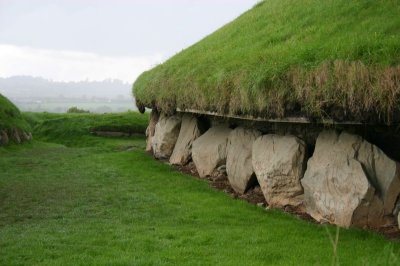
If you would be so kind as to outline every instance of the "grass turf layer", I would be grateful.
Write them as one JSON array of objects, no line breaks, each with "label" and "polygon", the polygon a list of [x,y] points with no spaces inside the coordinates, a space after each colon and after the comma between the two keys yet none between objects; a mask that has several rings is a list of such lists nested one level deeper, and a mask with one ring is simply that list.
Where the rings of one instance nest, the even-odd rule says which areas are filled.
[{"label": "grass turf layer", "polygon": [[168,112],[176,108],[209,111],[216,111],[222,114],[247,115],[266,117],[281,117],[294,115],[341,120],[372,121],[382,123],[389,123],[399,120],[400,102],[400,8],[398,1],[388,0],[327,1],[311,0],[270,0],[261,2],[252,9],[214,33],[155,68],[142,74],[133,85],[133,90],[139,105],[158,108]]},{"label": "grass turf layer", "polygon": [[99,139],[90,137],[92,131],[107,131],[122,132],[132,134],[144,134],[148,123],[148,114],[141,114],[137,112],[126,112],[124,113],[96,114],[87,113],[75,114],[34,113],[22,113],[25,118],[31,125],[34,131],[34,135],[36,139],[44,141],[51,141],[56,140],[60,143],[70,146],[87,146],[94,145]]},{"label": "grass turf layer", "polygon": [[[276,210],[266,210],[239,200],[235,200],[225,193],[211,189],[206,182],[177,172],[167,165],[155,160],[143,151],[145,144],[144,138],[114,139],[89,136],[95,145],[91,147],[67,147],[57,144],[36,142],[0,149],[0,265],[252,265],[330,265],[333,251],[326,228],[334,235],[335,227],[311,224]],[[399,242],[391,242],[375,234],[360,230],[343,230],[339,233],[338,260],[341,265],[397,265],[400,247]],[[52,141],[64,141],[61,137]]]},{"label": "grass turf layer", "polygon": [[29,131],[30,127],[28,123],[24,120],[18,108],[10,101],[7,98],[0,94],[0,130],[8,130],[17,129],[25,131]]}]

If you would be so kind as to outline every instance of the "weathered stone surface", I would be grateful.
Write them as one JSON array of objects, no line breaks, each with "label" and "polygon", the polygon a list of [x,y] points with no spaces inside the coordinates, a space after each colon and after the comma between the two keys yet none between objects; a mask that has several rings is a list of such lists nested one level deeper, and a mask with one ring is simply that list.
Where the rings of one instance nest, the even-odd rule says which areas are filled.
[{"label": "weathered stone surface", "polygon": [[29,138],[27,133],[24,131],[20,131],[19,134],[21,141],[22,142],[24,142],[28,141],[28,137]]},{"label": "weathered stone surface", "polygon": [[153,109],[151,112],[150,117],[149,124],[146,130],[146,150],[147,152],[151,152],[152,150],[152,139],[154,136],[155,132],[155,128],[157,123],[159,119],[159,114],[157,110]]},{"label": "weathered stone surface", "polygon": [[204,134],[198,138],[193,142],[192,151],[192,158],[195,164],[200,177],[205,177],[211,175],[216,168],[226,163],[226,158],[227,154],[226,150],[229,134],[232,130],[227,127],[223,126],[217,126],[211,128]]},{"label": "weathered stone surface", "polygon": [[372,184],[376,189],[384,205],[384,211],[385,215],[392,213],[398,196],[400,193],[400,164],[392,160],[377,147],[363,140],[358,151],[357,159],[363,166],[363,168]]},{"label": "weathered stone surface", "polygon": [[189,114],[185,114],[182,118],[182,122],[180,131],[178,139],[172,154],[170,158],[170,163],[177,165],[185,165],[190,161],[192,153],[192,147],[193,143],[197,138],[201,136],[202,131],[202,127],[200,121],[194,116]]},{"label": "weathered stone surface", "polygon": [[7,130],[0,130],[0,146],[4,146],[8,144],[9,144],[10,140],[14,141],[15,143],[19,144],[23,142],[32,140],[32,134],[18,129],[12,129],[12,130],[5,131]]},{"label": "weathered stone surface", "polygon": [[256,139],[253,144],[252,164],[260,186],[267,201],[271,207],[282,207],[288,205],[292,205],[296,206],[301,204],[303,191],[300,181],[303,176],[304,171],[306,146],[304,142],[296,137],[291,136],[265,135]]},{"label": "weathered stone surface", "polygon": [[0,133],[0,145],[4,146],[8,144],[9,142],[9,138],[7,132],[3,130],[1,130]]},{"label": "weathered stone surface", "polygon": [[20,144],[21,142],[21,138],[18,130],[17,129],[13,129],[11,132],[11,135],[12,139],[15,143]]},{"label": "weathered stone surface", "polygon": [[397,217],[397,221],[400,229],[400,213],[398,213]]},{"label": "weathered stone surface", "polygon": [[399,198],[396,202],[395,206],[392,213],[396,218],[399,214],[400,212],[400,200]]},{"label": "weathered stone surface", "polygon": [[242,127],[238,127],[231,132],[229,136],[227,148],[227,161],[226,168],[228,176],[228,179],[233,189],[239,193],[244,193],[249,187],[256,177],[255,177],[253,168],[252,163],[252,153],[253,143],[261,134],[258,130],[246,129]]},{"label": "weathered stone surface", "polygon": [[159,120],[156,125],[154,135],[151,141],[152,143],[152,149],[155,157],[161,159],[166,159],[170,157],[173,151],[175,145],[178,138],[180,129],[181,121],[181,116],[179,115],[167,116],[161,113]]},{"label": "weathered stone surface", "polygon": [[21,142],[25,142],[30,140],[29,135],[27,132],[23,131],[19,131],[19,137],[20,135]]},{"label": "weathered stone surface", "polygon": [[358,136],[345,133],[339,134],[333,131],[324,131],[318,137],[313,157],[308,162],[308,166],[302,182],[305,194],[305,203],[309,214],[319,221],[324,220],[345,227],[355,226],[362,227],[377,227],[384,224],[384,214],[389,214],[393,211],[396,198],[400,192],[399,185],[398,164],[392,161],[376,147]]}]

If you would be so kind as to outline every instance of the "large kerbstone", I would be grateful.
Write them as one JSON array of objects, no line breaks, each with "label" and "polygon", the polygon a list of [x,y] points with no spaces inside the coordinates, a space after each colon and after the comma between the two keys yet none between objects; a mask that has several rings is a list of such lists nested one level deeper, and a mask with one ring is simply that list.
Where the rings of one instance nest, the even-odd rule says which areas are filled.
[{"label": "large kerbstone", "polygon": [[208,131],[193,142],[192,151],[192,158],[200,177],[210,176],[215,169],[222,165],[226,164],[226,158],[227,154],[226,150],[229,134],[232,130],[225,126],[217,126],[209,129]]},{"label": "large kerbstone", "polygon": [[379,227],[385,222],[384,215],[392,213],[396,199],[400,192],[398,169],[398,164],[390,159],[378,148],[358,136],[345,133],[339,134],[333,131],[324,131],[318,137],[313,157],[308,162],[308,166],[302,182],[304,189],[307,212],[317,220],[326,221],[345,227],[355,226],[364,227]]},{"label": "large kerbstone", "polygon": [[256,139],[253,145],[252,165],[264,195],[269,205],[273,207],[282,207],[288,205],[299,206],[302,202],[303,189],[300,181],[303,176],[304,171],[306,146],[304,142],[298,138],[293,136],[265,135]]},{"label": "large kerbstone", "polygon": [[20,131],[20,135],[19,133],[20,137],[22,143],[23,142],[30,141],[30,137],[29,133],[28,133],[24,131]]},{"label": "large kerbstone", "polygon": [[9,142],[9,138],[7,132],[3,130],[1,130],[0,133],[0,145],[3,145],[4,146],[8,144]]},{"label": "large kerbstone", "polygon": [[22,142],[19,130],[18,130],[15,128],[11,130],[11,137],[14,142],[18,144],[20,144]]},{"label": "large kerbstone", "polygon": [[159,119],[159,114],[154,108],[151,112],[150,117],[149,124],[146,130],[146,150],[147,152],[151,152],[152,150],[152,140],[154,136],[155,132],[156,125]]},{"label": "large kerbstone", "polygon": [[180,128],[181,124],[181,116],[179,115],[167,116],[161,113],[159,120],[156,125],[153,137],[151,141],[152,145],[152,149],[155,157],[159,159],[166,159],[170,157],[172,153],[179,135]]},{"label": "large kerbstone", "polygon": [[357,160],[363,165],[364,170],[367,175],[369,180],[376,189],[380,198],[383,202],[384,211],[385,215],[391,214],[393,212],[397,198],[400,192],[400,164],[390,159],[384,152],[374,145],[371,144],[366,141],[363,141],[358,152]]},{"label": "large kerbstone", "polygon": [[400,213],[398,213],[397,217],[397,221],[400,228]]},{"label": "large kerbstone", "polygon": [[227,158],[226,169],[229,181],[233,189],[239,193],[244,193],[252,184],[255,178],[254,172],[252,164],[252,152],[253,142],[262,134],[256,130],[247,129],[240,127],[235,129],[230,133],[228,141],[227,150]]},{"label": "large kerbstone", "polygon": [[170,158],[170,163],[177,165],[183,165],[187,164],[190,160],[192,156],[192,147],[193,143],[197,138],[201,136],[202,131],[202,127],[199,120],[193,115],[187,114],[183,115],[181,127],[177,142],[175,146],[172,154]]}]

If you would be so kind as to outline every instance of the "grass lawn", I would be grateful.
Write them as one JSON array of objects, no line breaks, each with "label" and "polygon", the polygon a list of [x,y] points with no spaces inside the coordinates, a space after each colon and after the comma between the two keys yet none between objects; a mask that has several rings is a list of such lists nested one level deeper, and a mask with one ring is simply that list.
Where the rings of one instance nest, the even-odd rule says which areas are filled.
[{"label": "grass lawn", "polygon": [[[0,148],[0,265],[211,265],[329,265],[332,261],[332,247],[325,227],[302,221],[280,211],[266,210],[232,198],[225,193],[211,189],[206,182],[177,172],[167,165],[154,159],[144,152],[145,142],[143,137],[114,139],[88,136],[94,139],[92,147],[82,147],[77,144],[72,147],[36,141],[30,144]],[[340,265],[385,265],[398,263],[400,243],[386,240],[382,236],[359,230],[343,230],[339,234],[338,256]],[[329,231],[335,233],[335,227],[328,226]]]},{"label": "grass lawn", "polygon": [[34,130],[34,137],[43,141],[56,141],[59,143],[70,146],[92,146],[97,144],[101,145],[103,140],[96,138],[92,138],[91,131],[116,131],[135,134],[144,134],[147,127],[149,118],[148,113],[142,114],[135,112],[113,113],[104,114],[82,113],[70,113],[66,114],[46,113],[41,113],[27,112],[22,115]]},{"label": "grass lawn", "polygon": [[75,106],[81,109],[88,110],[95,113],[102,113],[108,110],[107,112],[124,112],[130,110],[136,110],[136,107],[130,101],[118,102],[75,102],[71,100],[71,102],[45,102],[41,103],[31,102],[16,102],[17,106],[23,111],[43,112],[45,111],[50,112],[63,113],[67,111],[71,107]]}]

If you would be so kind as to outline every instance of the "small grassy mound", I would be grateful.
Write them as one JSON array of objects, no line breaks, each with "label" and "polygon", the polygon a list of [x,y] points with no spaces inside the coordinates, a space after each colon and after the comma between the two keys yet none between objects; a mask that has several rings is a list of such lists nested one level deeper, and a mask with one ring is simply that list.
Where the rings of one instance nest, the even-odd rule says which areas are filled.
[{"label": "small grassy mound", "polygon": [[252,9],[203,40],[173,57],[168,61],[141,75],[133,85],[133,90],[139,105],[158,108],[167,112],[176,108],[218,112],[222,114],[247,115],[266,117],[305,116],[313,118],[332,118],[339,120],[372,121],[382,123],[389,123],[400,120],[400,6],[397,1],[389,0],[374,1],[368,0],[349,1],[343,0],[330,1],[310,0],[271,0],[261,2]]},{"label": "small grassy mound", "polygon": [[17,129],[25,131],[29,131],[30,128],[28,123],[24,120],[18,108],[10,101],[7,98],[0,94],[0,130],[6,130]]},{"label": "small grassy mound", "polygon": [[148,115],[143,115],[136,112],[128,112],[124,113],[101,114],[79,113],[62,114],[42,113],[24,113],[24,116],[34,129],[34,134],[37,139],[45,141],[55,141],[70,146],[74,146],[78,145],[85,146],[90,146],[95,143],[92,142],[101,141],[100,137],[99,139],[91,137],[93,131],[101,131],[122,132],[130,134],[144,134],[148,123]]}]

